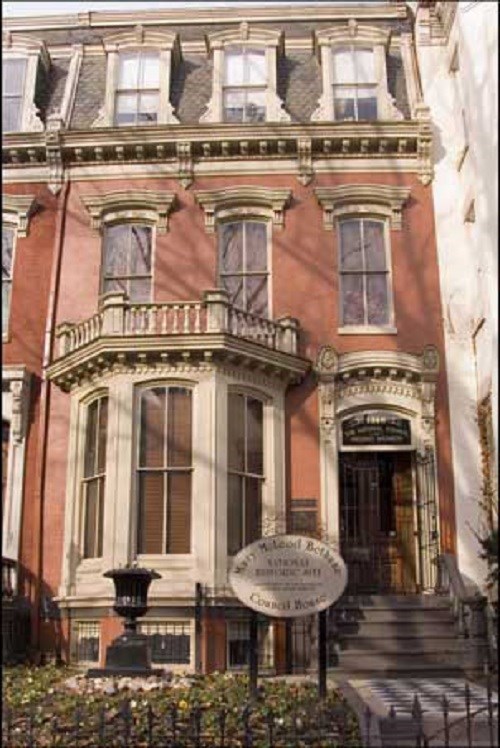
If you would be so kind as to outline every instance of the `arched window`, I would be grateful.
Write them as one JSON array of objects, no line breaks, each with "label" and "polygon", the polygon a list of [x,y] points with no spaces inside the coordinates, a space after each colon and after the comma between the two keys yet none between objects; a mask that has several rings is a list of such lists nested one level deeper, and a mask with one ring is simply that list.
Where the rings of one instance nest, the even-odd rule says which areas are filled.
[{"label": "arched window", "polygon": [[83,558],[101,557],[103,544],[104,490],[105,492],[107,431],[108,421],[108,395],[103,395],[89,404],[87,408],[84,466],[82,485],[83,511]]},{"label": "arched window", "polygon": [[192,390],[177,386],[156,386],[141,391],[139,401],[140,415],[139,420],[140,426],[137,471],[138,520],[137,527],[137,550],[139,554],[188,554],[191,550],[192,433]]}]

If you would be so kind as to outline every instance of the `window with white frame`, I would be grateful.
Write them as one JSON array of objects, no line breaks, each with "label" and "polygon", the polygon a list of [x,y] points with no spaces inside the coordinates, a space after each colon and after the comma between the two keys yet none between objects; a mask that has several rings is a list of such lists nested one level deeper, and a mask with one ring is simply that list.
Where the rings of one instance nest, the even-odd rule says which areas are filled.
[{"label": "window with white frame", "polygon": [[8,465],[8,460],[10,440],[10,422],[6,420],[2,420],[2,518],[4,517],[5,501],[7,485]]},{"label": "window with white frame", "polygon": [[88,405],[86,413],[86,425],[84,467],[82,485],[83,515],[83,558],[89,558],[102,557],[103,539],[104,495],[105,488],[107,435],[108,413],[108,397],[105,395],[98,398]]},{"label": "window with white frame", "polygon": [[339,221],[339,256],[341,315],[341,324],[345,326],[388,326],[391,322],[391,295],[387,240],[387,229],[385,221],[372,218],[350,218]]},{"label": "window with white frame", "polygon": [[190,389],[176,386],[155,386],[141,391],[139,398],[139,429],[137,474],[137,505],[138,511],[137,534],[137,551],[141,554],[189,554],[191,550],[191,510],[192,462],[192,394]]},{"label": "window with white frame", "polygon": [[348,120],[376,120],[378,115],[377,106],[377,78],[375,64],[375,57],[373,49],[346,46],[341,48],[337,46],[332,51],[334,117],[335,121]]},{"label": "window with white frame", "polygon": [[7,226],[2,226],[2,332],[4,336],[7,332],[9,323],[12,290],[13,261],[14,257],[15,231]]},{"label": "window with white frame", "polygon": [[13,132],[20,131],[21,127],[23,110],[23,100],[26,74],[27,64],[27,60],[21,58],[3,59],[2,70],[2,132]]},{"label": "window with white frame", "polygon": [[263,402],[245,394],[228,392],[228,555],[234,555],[243,547],[261,537],[262,531],[262,489],[264,481]]},{"label": "window with white frame", "polygon": [[[227,658],[228,668],[233,669],[248,667],[250,646],[250,629],[248,620],[239,620],[227,622]],[[273,626],[267,621],[263,620],[259,620],[257,629],[258,649],[258,663],[260,669],[268,669],[274,667],[273,636]]]},{"label": "window with white frame", "polygon": [[219,224],[219,276],[222,287],[226,289],[229,295],[230,303],[235,306],[263,317],[267,317],[269,313],[268,268],[268,227],[265,222],[253,221],[236,221]]},{"label": "window with white frame", "polygon": [[266,100],[267,76],[266,55],[264,50],[244,48],[226,48],[224,56],[223,116],[224,122],[262,122],[266,120]]},{"label": "window with white frame", "polygon": [[146,635],[151,649],[151,663],[159,665],[189,665],[191,661],[191,623],[187,620],[180,621],[144,621],[139,623],[139,633]]},{"label": "window with white frame", "polygon": [[100,639],[100,625],[99,621],[75,621],[74,649],[76,662],[81,663],[96,663],[99,661]]},{"label": "window with white frame", "polygon": [[151,302],[152,262],[152,229],[148,226],[130,223],[109,225],[104,228],[103,241],[103,256],[102,293],[122,291],[126,293],[130,300],[134,302]]},{"label": "window with white frame", "polygon": [[120,126],[133,124],[144,125],[158,123],[160,85],[159,64],[159,53],[148,51],[139,51],[119,54],[118,79],[115,103],[115,124]]}]

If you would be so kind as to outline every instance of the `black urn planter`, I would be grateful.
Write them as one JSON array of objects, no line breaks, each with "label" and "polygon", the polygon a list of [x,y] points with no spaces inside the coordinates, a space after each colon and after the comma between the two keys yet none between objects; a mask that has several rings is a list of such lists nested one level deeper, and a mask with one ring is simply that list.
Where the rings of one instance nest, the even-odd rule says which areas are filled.
[{"label": "black urn planter", "polygon": [[137,632],[137,618],[142,616],[148,611],[147,597],[150,584],[152,580],[160,578],[160,574],[152,570],[137,567],[113,569],[107,572],[103,576],[113,579],[115,587],[115,602],[113,607],[117,614],[124,617],[124,633],[118,637],[107,647],[105,668],[92,668],[87,673],[87,677],[124,676],[134,676],[147,677],[151,675],[161,674],[163,670],[152,670],[151,665],[151,656],[147,637]]}]

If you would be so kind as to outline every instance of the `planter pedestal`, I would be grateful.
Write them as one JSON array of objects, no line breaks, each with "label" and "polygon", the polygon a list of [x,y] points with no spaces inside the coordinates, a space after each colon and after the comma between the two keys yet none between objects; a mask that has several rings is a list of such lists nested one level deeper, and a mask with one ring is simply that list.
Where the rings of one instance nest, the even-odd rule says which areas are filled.
[{"label": "planter pedestal", "polygon": [[148,608],[147,603],[147,594],[149,586],[152,580],[161,577],[158,573],[146,569],[136,568],[129,569],[118,569],[107,572],[103,575],[114,580],[116,591],[116,598],[114,609],[118,614],[125,617],[124,633],[119,636],[107,647],[105,668],[92,668],[88,670],[87,677],[146,677],[163,674],[163,669],[151,669],[151,655],[147,637],[143,634],[137,632],[137,625],[136,618],[145,614]]}]

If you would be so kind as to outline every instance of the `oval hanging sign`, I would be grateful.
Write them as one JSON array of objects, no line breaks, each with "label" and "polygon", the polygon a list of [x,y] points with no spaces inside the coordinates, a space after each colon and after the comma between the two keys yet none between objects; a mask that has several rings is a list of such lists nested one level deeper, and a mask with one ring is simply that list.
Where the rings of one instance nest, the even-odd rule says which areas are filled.
[{"label": "oval hanging sign", "polygon": [[274,617],[299,617],[319,612],[327,608],[341,596],[347,584],[347,570],[342,557],[327,544],[312,538],[295,535],[282,534],[260,539],[242,549],[234,558],[229,575],[229,580],[235,594],[242,603],[260,613]]}]

